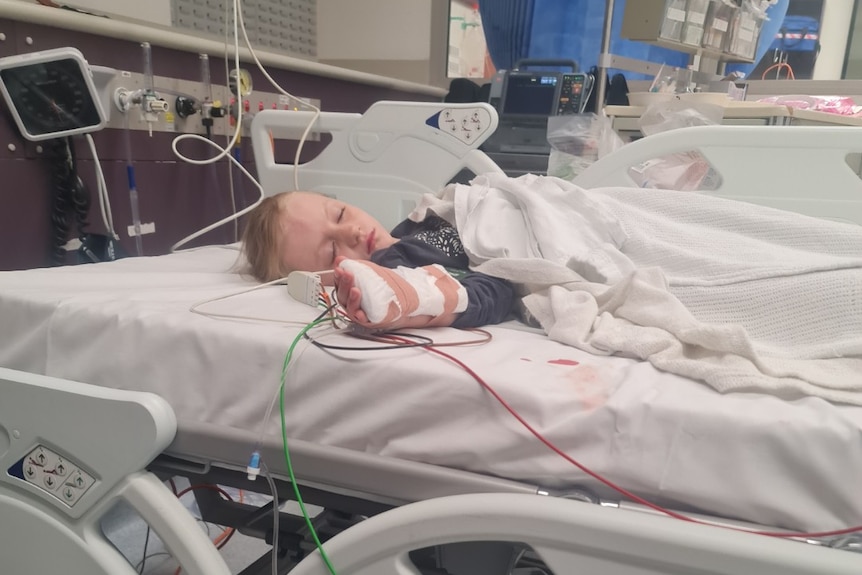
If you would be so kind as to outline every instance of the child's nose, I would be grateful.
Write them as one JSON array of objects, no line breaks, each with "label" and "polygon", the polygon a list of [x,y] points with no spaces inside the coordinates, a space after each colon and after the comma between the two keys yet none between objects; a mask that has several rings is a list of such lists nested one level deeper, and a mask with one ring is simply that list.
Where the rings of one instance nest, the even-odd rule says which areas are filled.
[{"label": "child's nose", "polygon": [[343,225],[339,230],[339,236],[342,242],[352,247],[359,243],[361,240],[361,230],[358,226],[352,225]]}]

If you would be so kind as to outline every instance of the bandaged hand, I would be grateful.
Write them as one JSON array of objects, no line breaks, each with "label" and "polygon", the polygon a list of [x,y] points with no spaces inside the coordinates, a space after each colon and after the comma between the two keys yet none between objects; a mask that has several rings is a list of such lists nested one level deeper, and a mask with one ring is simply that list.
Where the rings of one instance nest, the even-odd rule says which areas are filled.
[{"label": "bandaged hand", "polygon": [[395,269],[386,268],[369,261],[351,260],[339,258],[336,263],[334,272],[337,298],[350,319],[365,327],[376,329],[388,329],[448,325],[467,307],[467,293],[464,287],[439,265],[432,265],[415,268],[399,267]]}]

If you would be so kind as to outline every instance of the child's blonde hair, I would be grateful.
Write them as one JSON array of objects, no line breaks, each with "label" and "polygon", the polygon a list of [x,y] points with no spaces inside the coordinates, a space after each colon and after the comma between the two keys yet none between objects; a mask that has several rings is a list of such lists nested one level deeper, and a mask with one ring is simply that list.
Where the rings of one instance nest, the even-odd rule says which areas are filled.
[{"label": "child's blonde hair", "polygon": [[263,199],[261,203],[248,214],[242,237],[242,249],[247,265],[246,271],[259,281],[268,282],[286,276],[290,271],[283,268],[280,257],[281,237],[279,220],[287,197],[291,192],[283,192]]}]

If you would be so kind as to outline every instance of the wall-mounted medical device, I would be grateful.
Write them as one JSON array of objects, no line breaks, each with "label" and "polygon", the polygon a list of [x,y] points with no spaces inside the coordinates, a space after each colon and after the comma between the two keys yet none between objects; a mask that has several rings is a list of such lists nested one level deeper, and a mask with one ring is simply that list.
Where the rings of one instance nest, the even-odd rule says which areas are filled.
[{"label": "wall-mounted medical device", "polygon": [[23,136],[33,141],[92,132],[103,128],[109,118],[99,89],[104,89],[111,74],[99,73],[94,80],[94,72],[78,49],[67,47],[0,58],[0,90]]}]

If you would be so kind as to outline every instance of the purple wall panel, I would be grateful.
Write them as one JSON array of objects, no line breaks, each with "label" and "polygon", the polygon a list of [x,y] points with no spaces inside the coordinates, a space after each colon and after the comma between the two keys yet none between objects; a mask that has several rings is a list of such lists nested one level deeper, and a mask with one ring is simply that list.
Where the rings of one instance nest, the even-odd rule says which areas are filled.
[{"label": "purple wall panel", "polygon": [[51,202],[49,173],[37,167],[38,161],[0,159],[0,247],[0,269],[19,269],[48,266],[50,262],[51,239],[50,212]]},{"label": "purple wall panel", "polygon": [[[170,148],[175,134],[154,133],[152,137],[137,131],[132,133],[130,141],[140,199],[141,222],[155,222],[156,233],[143,236],[144,255],[164,254],[178,240],[230,214],[231,200],[227,165],[223,161],[216,166],[196,166],[177,160]],[[20,137],[4,102],[0,104],[0,244],[7,247],[0,251],[0,270],[21,269],[49,265],[52,242],[50,216],[52,192],[49,163],[39,151],[39,146]],[[143,62],[139,43],[0,19],[0,31],[7,37],[0,45],[0,56],[66,46],[76,46],[92,64],[141,72]],[[288,91],[298,96],[321,99],[325,111],[362,112],[377,100],[427,100],[431,97],[291,71],[268,69],[272,76]],[[126,232],[132,222],[126,174],[126,136],[123,130],[104,130],[93,135],[107,180],[115,227],[127,252],[135,254],[135,242]],[[153,68],[156,75],[198,80],[199,55],[153,46]],[[96,196],[94,166],[85,141],[75,138],[79,174],[92,192],[89,232],[104,233]],[[235,201],[238,211],[259,197],[252,182],[240,181],[235,170]],[[234,241],[234,226],[229,224],[207,234],[189,245]],[[213,151],[200,142],[184,142],[180,148],[191,157],[211,156]],[[224,83],[224,67],[220,58],[211,56],[211,73],[213,83]],[[276,151],[279,161],[292,162],[295,146],[279,142]],[[314,157],[325,144],[308,141],[303,152],[303,162]],[[253,159],[250,141],[243,139],[243,163],[253,172]],[[246,65],[252,73],[255,84],[262,90],[271,91],[266,80],[258,70]]]}]

